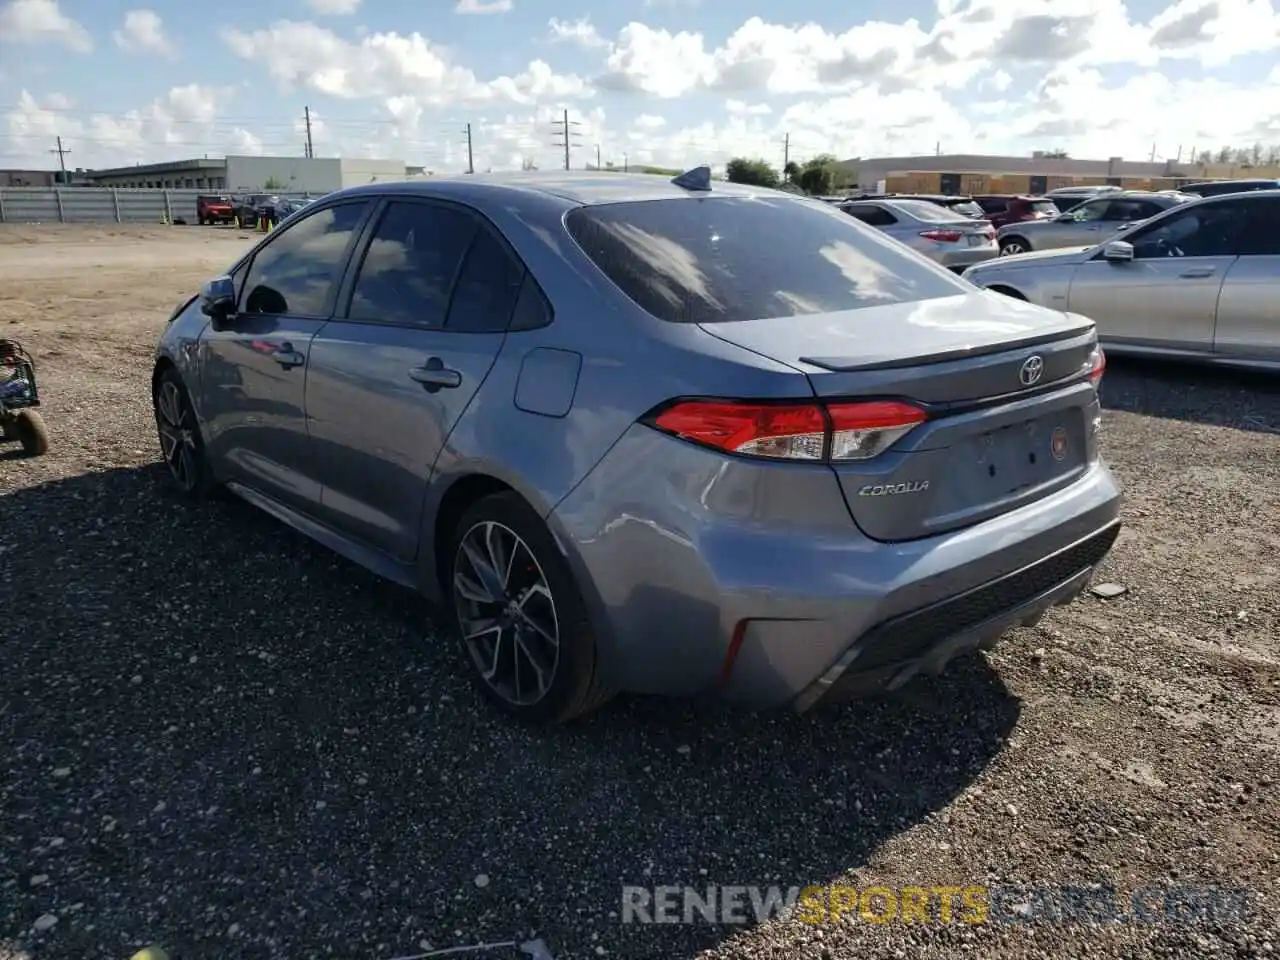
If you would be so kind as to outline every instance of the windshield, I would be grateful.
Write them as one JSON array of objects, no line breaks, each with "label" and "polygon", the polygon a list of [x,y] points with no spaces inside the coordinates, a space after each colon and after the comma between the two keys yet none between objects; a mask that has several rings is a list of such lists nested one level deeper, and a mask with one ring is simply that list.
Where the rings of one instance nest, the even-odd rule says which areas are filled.
[{"label": "windshield", "polygon": [[589,258],[633,301],[655,317],[672,322],[714,323],[842,311],[868,306],[911,302],[963,294],[961,283],[880,233],[829,205],[787,198],[708,197],[618,203],[576,208],[566,218],[567,229]]}]

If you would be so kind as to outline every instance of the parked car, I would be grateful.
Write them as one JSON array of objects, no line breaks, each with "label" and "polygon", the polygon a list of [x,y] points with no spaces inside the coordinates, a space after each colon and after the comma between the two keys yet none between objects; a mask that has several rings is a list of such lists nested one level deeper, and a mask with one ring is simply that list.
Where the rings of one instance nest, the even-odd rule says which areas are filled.
[{"label": "parked car", "polygon": [[974,198],[988,220],[996,228],[1012,223],[1034,220],[1047,219],[1058,215],[1060,211],[1054,203],[1044,198],[1025,195],[981,195]]},{"label": "parked car", "polygon": [[1036,304],[1087,315],[1098,324],[1099,334],[1109,352],[1190,358],[1280,370],[1280,329],[1276,305],[1280,300],[1280,198],[1279,190],[1197,199],[1173,207],[1112,240],[1081,249],[1052,251],[1001,258],[965,271],[964,278],[979,286]]},{"label": "parked car", "polygon": [[278,219],[275,212],[276,205],[281,201],[279,196],[268,194],[257,193],[242,196],[234,201],[234,211],[242,226],[249,228],[257,226],[260,220],[264,219],[274,222]]},{"label": "parked car", "polygon": [[1179,189],[1182,193],[1192,194],[1203,197],[1226,195],[1233,193],[1280,189],[1280,180],[1272,179],[1244,179],[1242,180],[1227,180],[1196,182],[1182,185]]},{"label": "parked car", "polygon": [[226,195],[200,195],[196,197],[197,220],[200,225],[219,223],[231,223],[234,219],[234,211],[231,198]]},{"label": "parked car", "polygon": [[957,215],[939,205],[918,199],[895,199],[860,200],[843,205],[839,209],[861,221],[882,231],[939,264],[956,272],[997,255],[994,229],[987,222]]},{"label": "parked car", "polygon": [[285,219],[312,202],[313,198],[279,198],[274,205],[273,213],[277,223]]},{"label": "parked car", "polygon": [[1007,225],[998,230],[996,235],[1000,256],[1008,256],[1032,251],[1094,244],[1128,229],[1133,225],[1172,207],[1193,199],[1188,195],[1175,193],[1127,192],[1113,192],[1084,202],[1053,218]]},{"label": "parked car", "polygon": [[1098,452],[1099,382],[1105,362],[1087,318],[988,295],[825,203],[712,179],[706,166],[675,179],[606,173],[476,175],[362,185],[326,195],[283,224],[177,310],[159,341],[152,388],[161,449],[176,488],[194,498],[223,487],[365,567],[442,602],[475,685],[498,707],[535,722],[561,721],[599,706],[613,692],[716,696],[757,707],[805,708],[849,693],[895,688],[1076,596],[1117,538],[1120,494]]}]

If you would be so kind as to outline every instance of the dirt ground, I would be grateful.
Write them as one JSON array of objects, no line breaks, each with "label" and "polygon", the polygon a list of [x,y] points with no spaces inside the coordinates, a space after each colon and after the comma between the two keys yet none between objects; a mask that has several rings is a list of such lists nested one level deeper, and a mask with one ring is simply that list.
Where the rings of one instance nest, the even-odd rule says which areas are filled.
[{"label": "dirt ground", "polygon": [[[237,503],[185,508],[163,486],[147,387],[153,348],[169,311],[256,239],[232,228],[0,227],[0,336],[18,337],[36,357],[53,450],[35,461],[0,453],[0,855],[0,956],[121,957],[157,941],[177,960],[199,957],[404,956],[459,945],[542,938],[555,956],[792,958],[1267,957],[1280,949],[1280,381],[1192,369],[1113,363],[1104,382],[1104,452],[1126,488],[1125,532],[1096,581],[1128,587],[1116,600],[1089,596],[899,697],[793,717],[624,698],[584,725],[550,734],[511,728],[475,700],[422,605]],[[795,917],[754,925],[622,925],[621,886],[800,884],[985,886],[1023,889],[1005,923],[806,923]],[[1056,921],[1026,904],[1059,885],[1116,887],[1126,912],[1130,892],[1141,887],[1244,889],[1245,915]],[[516,956],[500,946],[475,956]]]}]

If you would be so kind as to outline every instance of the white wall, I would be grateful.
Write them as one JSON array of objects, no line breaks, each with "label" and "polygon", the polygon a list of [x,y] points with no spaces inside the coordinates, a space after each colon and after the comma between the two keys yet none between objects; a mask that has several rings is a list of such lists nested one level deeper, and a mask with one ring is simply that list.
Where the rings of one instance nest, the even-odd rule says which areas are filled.
[{"label": "white wall", "polygon": [[346,187],[359,185],[377,181],[397,181],[406,179],[406,163],[402,160],[392,160],[348,158],[339,161],[340,169],[341,186]]},{"label": "white wall", "polygon": [[333,158],[271,157],[257,156],[227,156],[226,161],[227,191],[261,192],[266,190],[266,184],[270,179],[276,182],[280,191],[290,193],[299,192],[324,193],[343,187],[340,160]]}]

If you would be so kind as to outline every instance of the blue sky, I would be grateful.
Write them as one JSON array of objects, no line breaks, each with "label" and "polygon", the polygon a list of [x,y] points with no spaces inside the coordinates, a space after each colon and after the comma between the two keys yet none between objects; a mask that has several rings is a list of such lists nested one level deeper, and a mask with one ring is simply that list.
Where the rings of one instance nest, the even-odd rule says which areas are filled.
[{"label": "blue sky", "polygon": [[0,1],[0,166],[47,165],[55,135],[65,138],[73,165],[100,166],[223,152],[299,153],[303,106],[311,106],[317,155],[387,156],[445,171],[466,164],[463,127],[470,122],[478,168],[557,163],[553,119],[567,108],[574,120],[574,163],[610,162],[717,163],[743,152],[781,163],[786,138],[796,159],[827,151],[842,157],[931,152],[1020,152],[1063,148],[1078,156],[1174,157],[1178,151],[1280,142],[1280,20],[1273,0],[878,0],[856,4],[803,0],[754,8],[709,0],[615,0],[607,5],[565,0],[274,0],[221,2],[213,19],[205,7],[165,0],[35,0]]}]

